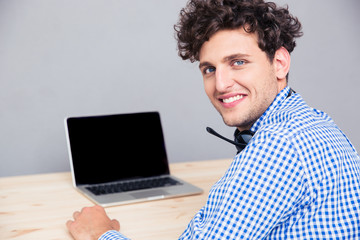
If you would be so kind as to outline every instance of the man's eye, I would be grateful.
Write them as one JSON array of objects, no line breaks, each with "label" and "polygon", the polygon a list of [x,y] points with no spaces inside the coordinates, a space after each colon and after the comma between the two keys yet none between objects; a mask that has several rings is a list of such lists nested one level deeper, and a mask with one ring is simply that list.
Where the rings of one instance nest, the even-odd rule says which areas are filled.
[{"label": "man's eye", "polygon": [[246,61],[240,60],[236,61],[234,61],[233,64],[235,66],[240,66],[246,63],[244,62]]},{"label": "man's eye", "polygon": [[215,71],[215,68],[211,67],[204,69],[204,73],[207,74],[211,73]]}]

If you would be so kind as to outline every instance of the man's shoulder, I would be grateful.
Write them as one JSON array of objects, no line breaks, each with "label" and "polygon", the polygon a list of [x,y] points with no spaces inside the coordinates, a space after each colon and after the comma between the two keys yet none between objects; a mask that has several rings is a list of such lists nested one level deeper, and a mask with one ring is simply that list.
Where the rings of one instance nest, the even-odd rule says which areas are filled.
[{"label": "man's shoulder", "polygon": [[275,109],[269,116],[259,130],[259,132],[263,132],[264,134],[269,133],[273,135],[278,135],[282,137],[291,138],[303,132],[316,128],[327,125],[334,125],[333,121],[326,113],[316,109],[312,108],[306,104],[303,100],[300,95],[296,94]]}]

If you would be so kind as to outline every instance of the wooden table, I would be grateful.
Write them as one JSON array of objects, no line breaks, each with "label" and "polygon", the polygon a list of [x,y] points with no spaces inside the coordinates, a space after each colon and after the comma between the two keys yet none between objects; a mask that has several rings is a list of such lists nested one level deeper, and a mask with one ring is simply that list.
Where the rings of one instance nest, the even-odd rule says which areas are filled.
[{"label": "wooden table", "polygon": [[[65,226],[66,221],[72,217],[72,213],[87,205],[92,207],[93,203],[73,188],[70,171],[63,173],[57,173],[10,177],[0,178],[0,239],[14,239],[39,240],[72,239]],[[183,232],[195,213],[205,204],[208,192],[213,184],[220,178],[231,163],[231,159],[179,163],[170,164],[172,174],[185,180],[203,189],[204,193],[199,195],[118,206],[106,208],[108,215],[119,220],[121,225],[121,232],[134,240],[138,239],[149,240],[167,240],[176,239]]]}]

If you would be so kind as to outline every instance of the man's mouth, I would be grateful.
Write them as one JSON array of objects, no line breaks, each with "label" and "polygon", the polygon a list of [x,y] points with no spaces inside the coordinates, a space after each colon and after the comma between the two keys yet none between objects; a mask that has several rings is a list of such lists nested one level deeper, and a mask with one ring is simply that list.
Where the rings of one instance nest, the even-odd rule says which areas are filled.
[{"label": "man's mouth", "polygon": [[237,95],[229,98],[222,99],[220,100],[224,103],[231,103],[239,100],[243,98],[245,96],[241,95]]}]

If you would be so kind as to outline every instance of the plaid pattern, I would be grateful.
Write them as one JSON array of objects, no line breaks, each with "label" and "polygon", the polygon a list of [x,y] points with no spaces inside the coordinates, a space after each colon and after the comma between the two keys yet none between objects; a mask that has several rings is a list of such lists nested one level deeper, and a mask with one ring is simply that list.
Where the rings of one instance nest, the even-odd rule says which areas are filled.
[{"label": "plaid pattern", "polygon": [[99,239],[100,240],[126,240],[129,239],[124,236],[119,232],[112,230],[110,231],[109,231],[103,234]]},{"label": "plaid pattern", "polygon": [[287,98],[290,89],[288,87],[280,92],[272,104],[250,129],[256,133],[245,149],[237,155],[223,177],[210,190],[206,205],[194,216],[180,239],[360,239],[360,157],[350,142],[327,114],[307,106],[299,94],[294,93]]}]

